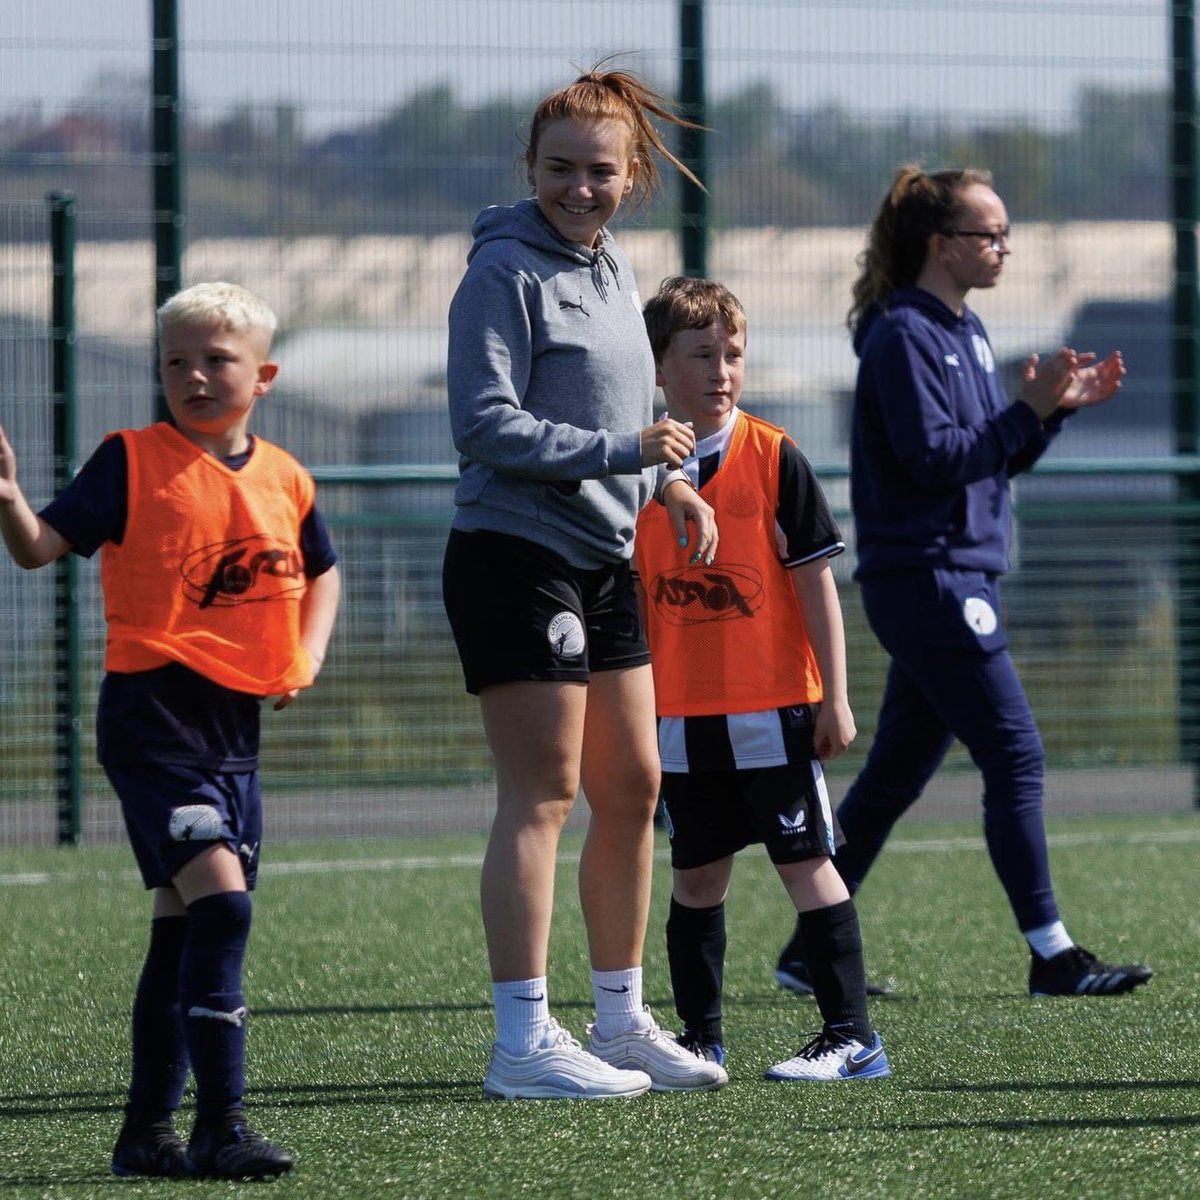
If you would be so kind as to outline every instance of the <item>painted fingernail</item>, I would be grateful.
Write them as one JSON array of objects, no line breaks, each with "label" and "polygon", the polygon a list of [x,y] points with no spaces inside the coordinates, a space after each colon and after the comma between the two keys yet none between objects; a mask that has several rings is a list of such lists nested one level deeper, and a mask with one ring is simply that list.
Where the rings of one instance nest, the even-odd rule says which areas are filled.
[{"label": "painted fingernail", "polygon": [[689,559],[689,563],[693,564],[697,563],[700,559],[700,553],[696,551]]},{"label": "painted fingernail", "polygon": [[688,540],[687,536],[682,536],[678,539],[678,543],[680,547],[686,547]]}]

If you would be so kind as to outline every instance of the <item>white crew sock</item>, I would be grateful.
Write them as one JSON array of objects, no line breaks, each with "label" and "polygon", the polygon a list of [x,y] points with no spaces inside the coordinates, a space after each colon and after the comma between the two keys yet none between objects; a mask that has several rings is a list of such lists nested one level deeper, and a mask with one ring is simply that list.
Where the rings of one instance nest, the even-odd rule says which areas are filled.
[{"label": "white crew sock", "polygon": [[541,1045],[549,1025],[549,1010],[545,976],[531,979],[497,982],[493,981],[492,986],[496,1026],[496,1040],[503,1049],[514,1055],[528,1054]]},{"label": "white crew sock", "polygon": [[601,1038],[610,1038],[627,1030],[648,1028],[651,1020],[644,1010],[642,998],[642,968],[638,966],[616,971],[591,971],[596,1013],[595,1028]]},{"label": "white crew sock", "polygon": [[1034,929],[1024,931],[1023,935],[1034,953],[1043,959],[1048,959],[1072,947],[1074,943],[1068,934],[1062,921],[1058,920],[1050,924]]}]

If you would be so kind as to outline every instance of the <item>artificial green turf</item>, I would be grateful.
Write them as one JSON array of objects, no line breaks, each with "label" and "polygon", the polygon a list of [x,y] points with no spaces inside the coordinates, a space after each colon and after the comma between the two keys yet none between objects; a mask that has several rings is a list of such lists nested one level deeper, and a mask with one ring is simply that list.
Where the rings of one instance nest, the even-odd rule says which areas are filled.
[{"label": "artificial green turf", "polygon": [[[762,1067],[791,1053],[818,1024],[815,1006],[776,989],[771,976],[775,953],[792,926],[787,900],[760,850],[741,855],[728,902],[726,1037],[731,1083],[719,1093],[601,1102],[484,1102],[479,1089],[491,1035],[489,994],[477,905],[479,839],[267,845],[248,960],[250,1103],[253,1123],[297,1151],[296,1171],[268,1187],[273,1195],[324,1197],[1200,1197],[1200,919],[1196,904],[1200,814],[1147,819],[1073,818],[1052,822],[1052,861],[1061,908],[1073,935],[1104,958],[1149,960],[1158,973],[1148,987],[1123,998],[1030,1000],[1025,993],[1027,957],[973,826],[908,823],[893,839],[859,898],[870,974],[892,976],[898,993],[872,1006],[895,1073],[890,1080],[821,1085],[769,1084]],[[127,1010],[144,940],[147,905],[126,850],[0,850],[0,1197],[212,1196],[241,1193],[246,1185],[111,1179],[107,1169],[127,1072]],[[574,887],[577,838],[564,839],[550,971],[552,1008],[579,1035],[591,1011],[587,964]],[[673,1023],[663,941],[670,872],[660,855],[646,957],[646,994],[665,1026]]]}]

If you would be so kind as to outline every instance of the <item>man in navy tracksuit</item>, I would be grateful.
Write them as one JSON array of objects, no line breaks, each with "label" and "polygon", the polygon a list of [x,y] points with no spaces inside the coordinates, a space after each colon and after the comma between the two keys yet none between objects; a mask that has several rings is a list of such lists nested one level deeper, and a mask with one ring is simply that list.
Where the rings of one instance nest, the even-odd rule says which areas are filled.
[{"label": "man in navy tracksuit", "polygon": [[[1008,253],[1008,216],[987,172],[969,169],[928,173],[909,165],[899,170],[871,228],[849,319],[859,363],[851,438],[851,499],[857,534],[858,580],[868,621],[891,659],[875,737],[865,765],[837,810],[847,841],[834,860],[852,892],[861,884],[897,819],[915,802],[955,738],[963,742],[983,777],[984,830],[988,852],[1031,953],[1030,994],[1110,994],[1128,991],[1152,977],[1145,965],[1107,965],[1073,942],[1059,917],[1050,877],[1043,819],[1043,747],[1000,625],[999,577],[1007,569],[1011,526],[1009,477],[1034,465],[1074,410],[1110,398],[1125,371],[1117,351],[1101,362],[1063,347],[1041,364],[1035,354],[1026,362],[1020,397],[1011,403],[1002,390],[986,330],[964,301],[971,288],[995,286]],[[798,932],[781,954],[775,977],[783,987],[810,990]]]}]

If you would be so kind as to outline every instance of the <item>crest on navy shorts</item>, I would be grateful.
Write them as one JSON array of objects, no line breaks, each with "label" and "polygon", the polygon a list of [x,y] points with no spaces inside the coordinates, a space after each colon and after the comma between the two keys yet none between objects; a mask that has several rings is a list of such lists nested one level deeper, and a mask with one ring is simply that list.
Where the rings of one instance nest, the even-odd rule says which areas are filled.
[{"label": "crest on navy shorts", "polygon": [[985,637],[995,632],[998,626],[998,617],[992,606],[983,598],[976,596],[971,596],[964,601],[962,610],[964,619],[969,627],[978,635]]},{"label": "crest on navy shorts", "polygon": [[222,814],[212,805],[188,805],[174,809],[171,814],[168,831],[171,839],[177,842],[211,842],[221,839],[223,828]]}]

